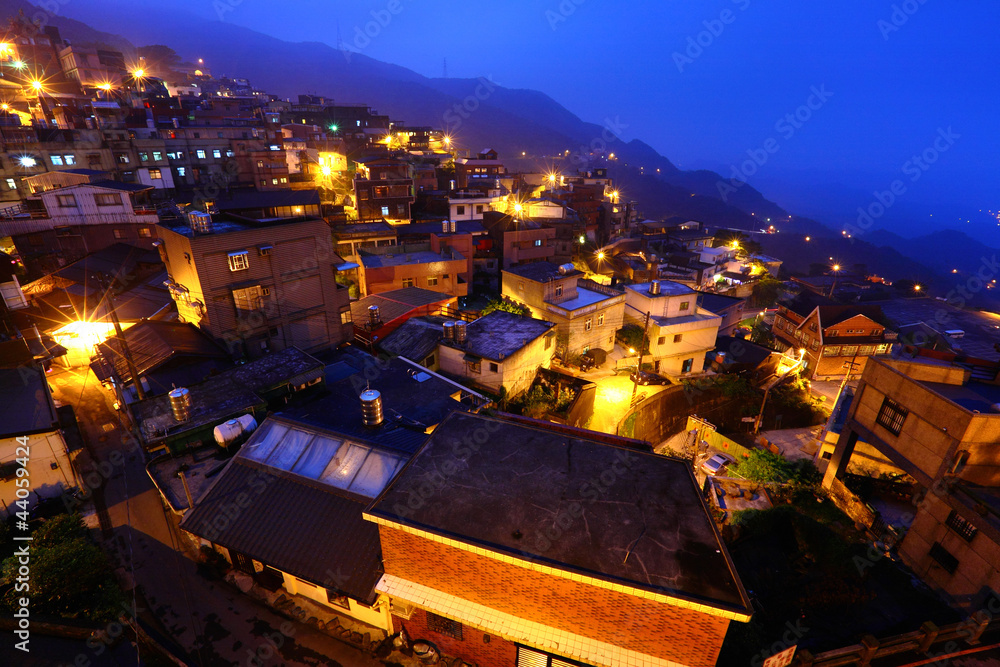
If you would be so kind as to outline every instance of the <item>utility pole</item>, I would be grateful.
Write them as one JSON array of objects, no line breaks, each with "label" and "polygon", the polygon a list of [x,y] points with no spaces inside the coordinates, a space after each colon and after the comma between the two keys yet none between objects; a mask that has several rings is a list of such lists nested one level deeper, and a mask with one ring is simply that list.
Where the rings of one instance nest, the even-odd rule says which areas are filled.
[{"label": "utility pole", "polygon": [[646,343],[647,334],[650,317],[650,311],[646,311],[642,341],[638,353],[638,365],[637,365],[630,405],[634,403],[635,397],[637,392],[638,382],[640,375],[644,350]]},{"label": "utility pole", "polygon": [[116,333],[116,338],[118,339],[137,393],[139,400],[144,400],[146,398],[136,366],[130,352],[119,321],[114,303],[111,282],[106,274],[100,274],[99,279],[104,289],[104,294]]}]

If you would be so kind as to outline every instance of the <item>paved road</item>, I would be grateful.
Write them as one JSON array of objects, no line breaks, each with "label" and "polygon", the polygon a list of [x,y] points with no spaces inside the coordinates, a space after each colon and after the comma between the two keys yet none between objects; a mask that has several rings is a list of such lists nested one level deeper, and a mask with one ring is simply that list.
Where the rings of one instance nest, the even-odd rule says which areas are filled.
[{"label": "paved road", "polygon": [[965,353],[974,357],[991,360],[1000,359],[1000,354],[994,348],[994,344],[1000,343],[1000,329],[993,327],[1000,327],[1000,315],[980,311],[960,309],[932,298],[900,299],[877,303],[888,317],[900,326],[923,321],[936,330],[941,332],[951,329],[959,329],[965,331],[965,336],[961,339],[953,341]]},{"label": "paved road", "polygon": [[114,411],[108,405],[110,396],[89,372],[60,371],[48,376],[56,400],[74,405],[83,432],[98,460],[118,464],[104,467],[103,505],[88,523],[101,525],[98,532],[105,547],[138,585],[137,607],[144,618],[156,620],[164,632],[188,652],[193,663],[206,667],[218,665],[256,665],[378,667],[383,663],[310,627],[278,616],[249,597],[199,573],[189,545],[177,527],[177,518],[165,509],[144,468],[144,458],[122,442],[123,434]]}]

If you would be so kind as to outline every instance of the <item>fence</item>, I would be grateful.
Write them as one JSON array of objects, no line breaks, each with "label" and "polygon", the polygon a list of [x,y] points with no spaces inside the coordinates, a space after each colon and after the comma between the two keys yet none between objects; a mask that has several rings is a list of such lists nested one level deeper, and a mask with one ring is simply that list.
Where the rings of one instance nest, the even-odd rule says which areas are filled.
[{"label": "fence", "polygon": [[687,427],[687,432],[697,431],[698,442],[705,442],[711,447],[730,454],[735,458],[741,457],[745,458],[750,456],[752,450],[717,432],[714,426],[694,415],[688,416]]}]

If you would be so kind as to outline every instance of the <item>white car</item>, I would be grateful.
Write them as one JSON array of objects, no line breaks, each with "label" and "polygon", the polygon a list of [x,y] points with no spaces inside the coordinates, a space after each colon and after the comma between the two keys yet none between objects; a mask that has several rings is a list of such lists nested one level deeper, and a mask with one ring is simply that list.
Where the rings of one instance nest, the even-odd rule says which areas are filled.
[{"label": "white car", "polygon": [[703,463],[701,467],[704,472],[709,475],[716,475],[729,465],[734,462],[733,458],[724,454],[718,454]]}]

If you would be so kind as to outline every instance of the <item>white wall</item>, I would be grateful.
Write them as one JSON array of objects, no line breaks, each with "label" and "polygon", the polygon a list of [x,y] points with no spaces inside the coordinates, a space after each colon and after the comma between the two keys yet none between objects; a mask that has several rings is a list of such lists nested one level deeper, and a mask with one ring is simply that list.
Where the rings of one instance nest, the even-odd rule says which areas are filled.
[{"label": "white wall", "polygon": [[[0,462],[4,464],[27,458],[27,477],[14,477],[0,481],[0,505],[6,512],[19,511],[22,509],[13,504],[18,498],[18,488],[29,490],[27,498],[31,507],[41,498],[49,498],[58,497],[65,489],[80,485],[60,431],[54,431],[47,433],[27,436],[27,445],[13,437],[0,440]],[[27,479],[28,483],[21,482],[21,487],[17,484],[17,479]]]}]

